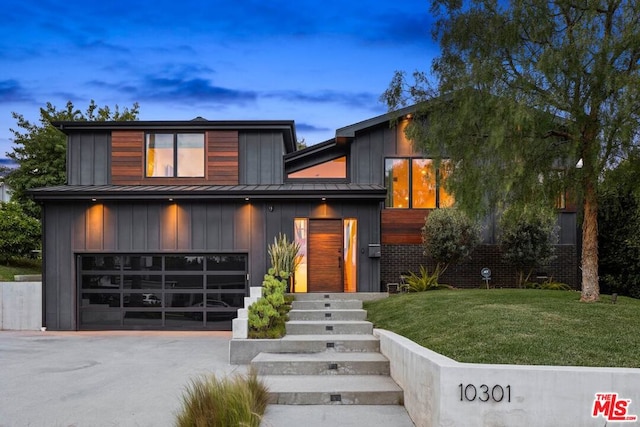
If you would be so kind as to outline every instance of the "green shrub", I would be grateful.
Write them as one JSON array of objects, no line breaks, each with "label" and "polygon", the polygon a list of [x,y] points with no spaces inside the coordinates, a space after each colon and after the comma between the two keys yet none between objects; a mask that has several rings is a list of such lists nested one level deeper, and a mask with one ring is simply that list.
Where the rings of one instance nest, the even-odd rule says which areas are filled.
[{"label": "green shrub", "polygon": [[535,267],[547,264],[555,258],[554,251],[558,239],[556,222],[558,217],[553,209],[537,205],[512,205],[505,210],[500,220],[500,245],[504,261],[514,266],[517,271],[517,286],[522,287],[529,279]]},{"label": "green shrub", "polygon": [[27,214],[18,203],[10,202],[0,202],[0,261],[4,262],[8,265],[11,258],[23,257],[31,255],[31,251],[40,248],[41,236],[41,227],[40,222]]},{"label": "green shrub", "polygon": [[420,274],[418,275],[413,272],[409,272],[409,276],[405,277],[406,287],[409,292],[421,292],[429,290],[438,289],[439,287],[438,282],[439,272],[437,266],[435,270],[431,275],[428,271],[424,266],[420,266]]},{"label": "green shrub", "polygon": [[259,427],[269,399],[268,391],[265,385],[258,379],[254,371],[245,376],[236,375],[229,378],[218,379],[214,376],[203,377],[191,381],[182,396],[182,408],[176,416],[175,426],[180,427],[221,427],[236,426]]},{"label": "green shrub", "polygon": [[436,263],[436,272],[438,276],[444,273],[448,267],[469,257],[481,240],[481,227],[462,211],[451,208],[437,209],[430,212],[425,221],[425,225],[422,229],[422,238],[425,255],[430,256]]},{"label": "green shrub", "polygon": [[540,285],[540,289],[547,290],[561,290],[568,291],[573,289],[568,285],[564,283],[550,281],[552,282],[547,282],[543,283]]},{"label": "green shrub", "polygon": [[279,338],[285,335],[285,324],[288,319],[288,314],[293,300],[293,296],[285,296],[286,285],[288,278],[288,273],[282,272],[284,276],[281,280],[274,276],[275,272],[274,269],[270,269],[268,274],[264,275],[263,286],[263,296],[255,303],[250,306],[248,312],[249,334],[249,338]]}]

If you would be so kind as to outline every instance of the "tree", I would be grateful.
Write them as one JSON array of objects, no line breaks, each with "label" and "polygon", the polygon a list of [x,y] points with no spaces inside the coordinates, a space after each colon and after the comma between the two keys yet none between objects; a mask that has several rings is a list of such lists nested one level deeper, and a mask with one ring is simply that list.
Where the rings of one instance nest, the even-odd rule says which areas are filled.
[{"label": "tree", "polygon": [[38,249],[40,244],[40,222],[24,213],[20,205],[14,202],[0,202],[0,255],[7,264],[12,257],[22,257],[30,254],[32,250]]},{"label": "tree", "polygon": [[[422,148],[454,159],[454,168],[448,184],[462,208],[479,210],[516,201],[551,202],[559,190],[566,188],[576,200],[582,200],[582,302],[599,300],[598,265],[597,185],[603,170],[626,156],[630,148],[638,145],[640,105],[640,6],[639,0],[591,0],[578,2],[567,0],[530,0],[507,2],[488,0],[432,0],[432,11],[439,17],[433,34],[441,46],[441,54],[431,65],[437,84],[432,84],[428,73],[416,72],[411,80],[402,72],[397,72],[383,97],[392,109],[414,102],[422,102],[421,110],[407,132]],[[478,191],[478,182],[483,182],[484,195]],[[581,170],[574,167],[580,158],[583,164]]]},{"label": "tree", "polygon": [[464,212],[451,208],[444,208],[431,211],[427,217],[422,232],[423,245],[425,250],[424,254],[431,257],[436,263],[436,280],[446,271],[449,266],[469,257],[481,240],[480,231],[480,226],[472,221]]},{"label": "tree", "polygon": [[622,162],[614,169],[607,172],[599,189],[599,197],[598,220],[600,225],[599,254],[599,273],[603,290],[608,292],[640,298],[640,189],[637,183],[640,172],[640,152]]},{"label": "tree", "polygon": [[556,222],[556,214],[553,209],[533,204],[521,205],[511,205],[503,213],[500,220],[500,243],[503,259],[516,267],[518,274],[517,286],[521,287],[527,282],[536,266],[547,264],[554,259],[555,246],[558,240]]},{"label": "tree", "polygon": [[25,119],[23,115],[13,112],[12,117],[17,121],[17,125],[22,131],[12,129],[14,147],[13,152],[7,153],[7,157],[15,161],[19,166],[8,174],[5,180],[11,187],[13,191],[12,200],[20,203],[28,214],[39,219],[39,208],[26,194],[27,190],[38,187],[60,185],[66,183],[66,136],[50,124],[53,121],[106,121],[110,120],[119,121],[136,120],[139,112],[139,105],[135,102],[131,108],[124,108],[121,112],[117,104],[113,112],[108,106],[98,107],[92,99],[85,113],[74,107],[71,101],[67,102],[65,109],[59,110],[50,103],[40,110],[40,124],[35,124]]}]

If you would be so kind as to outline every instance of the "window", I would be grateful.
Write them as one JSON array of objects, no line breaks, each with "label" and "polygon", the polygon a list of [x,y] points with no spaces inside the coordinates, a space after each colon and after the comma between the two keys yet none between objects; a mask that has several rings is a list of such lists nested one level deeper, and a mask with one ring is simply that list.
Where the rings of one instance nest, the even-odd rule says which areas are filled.
[{"label": "window", "polygon": [[342,157],[332,160],[291,173],[286,176],[290,179],[305,178],[321,178],[326,179],[328,178],[343,179],[347,178],[346,156],[342,156]]},{"label": "window", "polygon": [[415,158],[411,159],[405,158],[387,158],[385,162],[385,183],[387,190],[387,195],[385,206],[389,208],[403,208],[430,209],[438,207],[449,207],[453,205],[453,196],[446,192],[444,188],[444,183],[450,174],[451,166],[450,161],[442,160],[440,169],[436,170],[432,159]]},{"label": "window", "polygon": [[204,145],[204,134],[200,133],[151,133],[146,135],[146,177],[204,177],[205,158]]}]

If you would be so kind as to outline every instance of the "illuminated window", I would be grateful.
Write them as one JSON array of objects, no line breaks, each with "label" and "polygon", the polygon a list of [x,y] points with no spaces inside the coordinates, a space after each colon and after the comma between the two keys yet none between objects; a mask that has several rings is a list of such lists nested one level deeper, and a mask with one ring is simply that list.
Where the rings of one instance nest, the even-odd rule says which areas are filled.
[{"label": "illuminated window", "polygon": [[432,209],[438,207],[451,207],[454,202],[453,196],[446,192],[444,184],[451,171],[451,162],[443,159],[439,170],[435,169],[433,159],[424,159],[390,158],[385,160],[385,183],[387,190],[387,194],[385,206],[391,208],[401,208]]},{"label": "illuminated window", "polygon": [[204,134],[200,133],[179,133],[175,134],[161,133],[146,134],[146,177],[204,177],[205,158],[204,147]]},{"label": "illuminated window", "polygon": [[301,178],[311,179],[316,178],[331,178],[344,179],[347,177],[346,156],[344,156],[339,158],[316,165],[288,174],[288,178],[298,179]]},{"label": "illuminated window", "polygon": [[350,219],[344,219],[343,225],[344,229],[344,246],[343,250],[344,258],[344,292],[357,292],[357,286],[357,219],[348,218]]},{"label": "illuminated window", "polygon": [[294,241],[299,244],[300,248],[298,255],[300,261],[294,274],[294,288],[291,292],[298,292],[302,293],[307,292],[307,277],[308,273],[307,250],[307,238],[308,220],[305,218],[294,218]]}]

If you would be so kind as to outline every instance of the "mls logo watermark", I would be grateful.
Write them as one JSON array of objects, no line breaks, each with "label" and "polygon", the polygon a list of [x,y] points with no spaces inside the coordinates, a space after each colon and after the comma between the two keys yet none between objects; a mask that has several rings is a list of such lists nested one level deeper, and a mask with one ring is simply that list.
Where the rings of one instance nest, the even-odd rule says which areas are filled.
[{"label": "mls logo watermark", "polygon": [[637,415],[632,415],[628,414],[631,399],[626,399],[618,398],[618,393],[596,393],[592,410],[592,417],[596,418],[602,415],[608,422],[634,422],[638,419]]}]

